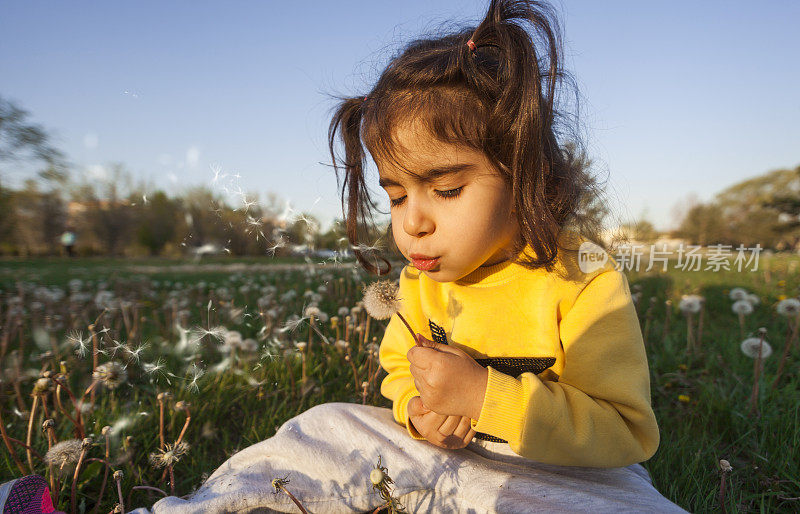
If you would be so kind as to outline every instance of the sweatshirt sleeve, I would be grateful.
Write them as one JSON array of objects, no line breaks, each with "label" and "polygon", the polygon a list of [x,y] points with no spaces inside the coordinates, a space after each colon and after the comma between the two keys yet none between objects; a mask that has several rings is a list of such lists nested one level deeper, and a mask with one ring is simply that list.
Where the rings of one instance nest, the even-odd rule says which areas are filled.
[{"label": "sweatshirt sleeve", "polygon": [[[395,421],[407,427],[410,437],[419,440],[425,440],[408,420],[407,406],[411,398],[419,395],[410,371],[410,364],[406,356],[408,351],[415,343],[407,328],[397,315],[392,315],[379,348],[379,360],[381,365],[388,374],[381,383],[381,395],[393,401],[393,413]],[[429,330],[420,306],[418,273],[405,267],[400,275],[399,295],[401,302],[401,312],[414,331],[425,335]]]},{"label": "sweatshirt sleeve", "polygon": [[506,439],[512,450],[524,457],[548,464],[607,468],[625,466],[647,460],[654,454],[659,444],[659,431],[650,400],[650,376],[640,327],[625,275],[616,269],[599,273],[585,286],[558,325],[564,353],[564,367],[558,381],[543,380],[533,373],[524,373],[517,379],[489,367],[488,383],[479,419],[472,422],[474,430]]}]

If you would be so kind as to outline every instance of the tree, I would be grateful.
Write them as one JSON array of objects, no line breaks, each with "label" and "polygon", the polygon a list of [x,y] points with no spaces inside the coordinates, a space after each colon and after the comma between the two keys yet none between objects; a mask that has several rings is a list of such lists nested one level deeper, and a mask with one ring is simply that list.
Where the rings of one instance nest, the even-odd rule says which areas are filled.
[{"label": "tree", "polygon": [[78,197],[79,201],[85,205],[84,217],[98,244],[110,255],[118,255],[124,253],[125,245],[131,239],[134,222],[133,210],[128,199],[132,193],[131,177],[122,164],[117,163],[110,166],[108,174],[104,176],[95,178],[95,182],[87,182],[76,189],[75,193]]},{"label": "tree", "polygon": [[137,211],[137,223],[136,236],[139,243],[148,249],[151,256],[155,256],[159,254],[167,243],[175,237],[179,221],[179,216],[181,209],[180,202],[169,198],[163,191],[157,191],[139,204]]},{"label": "tree", "polygon": [[697,204],[690,208],[676,232],[677,236],[686,239],[692,243],[703,245],[722,243],[733,243],[723,218],[722,208],[717,203],[710,203],[708,204]]},{"label": "tree", "polygon": [[770,172],[735,184],[718,193],[711,202],[698,204],[691,208],[682,222],[676,234],[700,245],[716,244],[743,245],[750,247],[760,244],[764,248],[778,248],[793,247],[800,239],[800,226],[782,222],[789,214],[781,211],[781,207],[791,212],[792,204],[790,200],[793,195],[800,196],[800,173],[796,170],[784,170]]},{"label": "tree", "polygon": [[0,161],[17,161],[26,157],[45,162],[48,166],[57,169],[64,167],[64,156],[60,151],[50,145],[48,133],[39,125],[30,123],[27,120],[29,113],[8,100],[0,97]]},{"label": "tree", "polygon": [[[790,186],[781,193],[774,194],[772,198],[762,201],[762,206],[769,209],[772,209],[778,212],[777,222],[773,228],[784,237],[786,245],[791,248],[796,248],[800,241],[800,204],[800,180],[792,182]],[[797,166],[793,172],[800,178],[800,166]]]}]

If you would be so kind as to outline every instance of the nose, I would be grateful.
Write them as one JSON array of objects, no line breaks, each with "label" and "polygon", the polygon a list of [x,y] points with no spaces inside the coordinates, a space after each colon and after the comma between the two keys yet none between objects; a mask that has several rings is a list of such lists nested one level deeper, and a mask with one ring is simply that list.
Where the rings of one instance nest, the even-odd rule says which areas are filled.
[{"label": "nose", "polygon": [[412,200],[409,195],[406,201],[407,205],[404,215],[403,223],[403,227],[406,233],[414,237],[420,237],[432,233],[436,227],[432,216],[424,202],[418,199]]}]

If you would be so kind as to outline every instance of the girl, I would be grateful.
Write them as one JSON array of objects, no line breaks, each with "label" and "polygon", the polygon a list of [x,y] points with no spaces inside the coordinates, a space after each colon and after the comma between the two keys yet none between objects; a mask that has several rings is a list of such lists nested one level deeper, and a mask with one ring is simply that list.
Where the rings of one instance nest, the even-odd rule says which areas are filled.
[{"label": "girl", "polygon": [[[380,363],[388,373],[380,392],[393,401],[393,410],[338,402],[317,406],[286,422],[275,435],[232,456],[189,499],[165,498],[153,505],[153,512],[296,511],[288,495],[273,493],[272,480],[287,477],[286,487],[311,512],[373,511],[384,501],[368,482],[379,456],[394,482],[394,496],[411,512],[635,511],[684,512],[657,492],[641,462],[651,458],[659,444],[659,432],[650,402],[649,372],[640,329],[625,276],[588,236],[596,225],[586,214],[594,187],[573,147],[565,142],[556,107],[562,77],[558,31],[548,8],[534,1],[493,0],[479,26],[410,44],[390,63],[368,95],[343,99],[330,124],[329,143],[335,168],[343,171],[342,200],[347,206],[347,234],[353,248],[362,248],[371,206],[365,175],[367,151],[377,166],[380,184],[390,198],[391,228],[396,249],[409,261],[399,279],[400,312],[418,334],[414,341],[397,315],[391,318],[380,347]],[[388,274],[392,266],[378,266],[378,257],[356,249],[357,260],[376,275]],[[333,149],[341,138],[345,154],[338,160]]]}]

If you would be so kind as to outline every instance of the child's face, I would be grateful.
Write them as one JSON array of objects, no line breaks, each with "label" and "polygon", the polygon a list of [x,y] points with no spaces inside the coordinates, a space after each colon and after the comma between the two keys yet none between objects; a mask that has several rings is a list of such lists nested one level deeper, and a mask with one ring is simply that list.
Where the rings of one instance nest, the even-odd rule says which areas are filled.
[{"label": "child's face", "polygon": [[430,171],[449,167],[461,170],[427,179],[411,176],[389,162],[377,162],[381,185],[386,191],[392,204],[390,208],[394,241],[404,257],[413,263],[412,253],[439,258],[434,267],[422,271],[430,278],[441,283],[458,280],[479,267],[496,264],[504,260],[503,250],[510,247],[518,233],[518,225],[514,214],[511,188],[493,167],[483,153],[466,147],[441,143],[411,125],[404,125],[397,130],[396,137],[402,149],[402,163],[405,168],[419,175],[425,175]]}]

